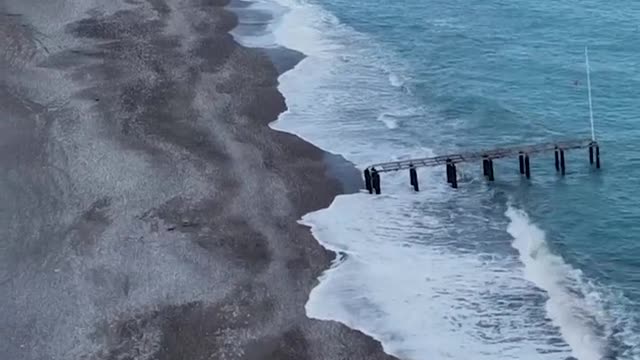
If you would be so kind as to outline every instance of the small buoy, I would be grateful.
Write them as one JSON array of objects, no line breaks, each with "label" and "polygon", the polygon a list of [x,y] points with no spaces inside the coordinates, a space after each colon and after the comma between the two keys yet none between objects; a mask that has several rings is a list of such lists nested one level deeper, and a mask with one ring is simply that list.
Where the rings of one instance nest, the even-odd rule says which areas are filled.
[{"label": "small buoy", "polygon": [[197,223],[187,219],[183,219],[181,223],[182,227],[192,227],[197,226]]}]

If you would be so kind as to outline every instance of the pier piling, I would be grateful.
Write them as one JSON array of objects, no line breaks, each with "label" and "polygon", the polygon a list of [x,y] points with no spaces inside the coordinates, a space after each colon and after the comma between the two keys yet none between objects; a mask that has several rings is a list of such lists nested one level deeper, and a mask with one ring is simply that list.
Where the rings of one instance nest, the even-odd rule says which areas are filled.
[{"label": "pier piling", "polygon": [[521,152],[519,155],[519,171],[521,175],[524,175],[525,171],[524,166],[524,156]]},{"label": "pier piling", "polygon": [[447,162],[447,181],[453,188],[457,188],[457,180],[456,167],[452,160],[448,159]]},{"label": "pier piling", "polygon": [[380,180],[380,176],[378,172],[375,168],[372,168],[371,173],[371,177],[372,187],[375,192],[375,194],[381,194]]},{"label": "pier piling", "polygon": [[419,187],[417,173],[416,169],[415,169],[412,164],[411,167],[409,171],[410,173],[410,182],[416,192],[419,191]]},{"label": "pier piling", "polygon": [[369,170],[368,168],[364,170],[364,175],[365,187],[371,195],[373,192],[373,190],[371,182],[371,175]]},{"label": "pier piling", "polygon": [[559,151],[557,147],[556,148],[554,152],[555,162],[555,168],[558,173],[560,170],[559,155]]},{"label": "pier piling", "polygon": [[594,163],[594,150],[592,145],[590,145],[589,148],[589,161],[592,166]]},{"label": "pier piling", "polygon": [[483,159],[483,175],[490,181],[494,181],[494,179],[493,162],[491,158],[485,156]]},{"label": "pier piling", "polygon": [[453,162],[451,165],[451,184],[452,188],[456,188],[458,187],[457,180],[457,173],[456,166]]},{"label": "pier piling", "polygon": [[597,145],[595,146],[596,164],[596,168],[599,169],[600,169],[600,155],[599,146]]},{"label": "pier piling", "polygon": [[560,149],[560,162],[561,174],[564,175],[565,175],[566,170],[565,161],[564,150],[562,149]]},{"label": "pier piling", "polygon": [[529,155],[527,154],[526,153],[524,159],[525,171],[525,175],[528,180],[530,177],[530,164]]},{"label": "pier piling", "polygon": [[494,181],[494,174],[493,161],[494,160],[490,159],[488,161],[488,180],[490,181]]}]

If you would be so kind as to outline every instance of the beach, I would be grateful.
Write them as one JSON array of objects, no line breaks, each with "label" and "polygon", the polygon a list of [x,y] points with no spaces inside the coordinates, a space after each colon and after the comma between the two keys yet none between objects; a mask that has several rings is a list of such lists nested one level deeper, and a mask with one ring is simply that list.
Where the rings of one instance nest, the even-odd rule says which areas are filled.
[{"label": "beach", "polygon": [[337,194],[352,191],[357,173],[354,167],[347,180],[333,177],[331,167],[346,168],[345,160],[329,154],[291,134],[272,130],[267,126],[286,110],[286,101],[277,88],[279,74],[292,66],[291,60],[274,64],[265,52],[240,46],[229,33],[237,24],[237,17],[225,8],[229,1],[185,0],[120,1],[102,5],[99,1],[61,0],[45,2],[33,0],[1,0],[0,5],[0,165],[0,354],[7,359],[391,359],[377,341],[337,322],[308,319],[304,307],[319,275],[329,267],[335,255],[322,247],[298,221],[305,214],[328,206]]}]

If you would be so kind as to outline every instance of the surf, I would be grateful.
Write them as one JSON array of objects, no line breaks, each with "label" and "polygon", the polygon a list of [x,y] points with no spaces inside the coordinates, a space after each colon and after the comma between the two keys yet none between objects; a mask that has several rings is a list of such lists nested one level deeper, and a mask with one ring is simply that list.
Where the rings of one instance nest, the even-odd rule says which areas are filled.
[{"label": "surf", "polygon": [[[629,325],[616,334],[606,316],[592,324],[582,319],[549,319],[547,292],[532,279],[548,284],[528,273],[537,262],[526,264],[513,244],[520,246],[507,230],[524,237],[513,220],[504,216],[508,210],[504,193],[488,189],[470,175],[463,178],[470,186],[455,193],[449,191],[439,170],[419,169],[420,182],[430,189],[417,194],[410,189],[407,174],[385,175],[383,195],[375,198],[363,193],[338,196],[328,208],[305,215],[300,222],[310,228],[315,238],[325,247],[338,253],[338,260],[319,279],[319,283],[312,291],[305,309],[310,317],[341,322],[381,341],[385,350],[404,359],[450,358],[455,359],[556,359],[579,355],[588,360],[595,356],[609,354],[611,342],[576,350],[585,335],[629,338]],[[384,159],[395,160],[433,155],[433,148],[448,149],[456,147],[458,134],[476,130],[463,113],[453,118],[442,116],[442,103],[426,103],[424,90],[415,75],[417,60],[408,61],[378,43],[375,38],[350,26],[317,2],[301,0],[275,0],[284,10],[272,29],[276,44],[304,53],[305,57],[296,67],[280,76],[280,90],[286,98],[288,109],[270,127],[295,134],[330,152],[342,155],[362,170],[368,164]],[[607,306],[597,304],[594,294],[603,293],[581,290],[590,300],[581,305],[585,320]],[[438,100],[448,100],[459,91],[447,88]],[[550,286],[555,299],[564,299],[565,292]],[[483,108],[484,96],[475,96],[478,108]],[[407,109],[416,109],[415,113],[406,114]]]},{"label": "surf", "polygon": [[523,265],[525,278],[547,293],[548,299],[545,306],[546,311],[553,324],[559,328],[563,338],[571,346],[573,356],[581,360],[601,360],[607,352],[606,333],[609,321],[606,317],[604,309],[599,301],[601,296],[585,282],[582,272],[566,263],[562,257],[555,254],[550,250],[543,231],[531,222],[526,212],[509,205],[505,215],[511,220],[506,230],[513,238],[512,247],[518,251],[519,258]]}]

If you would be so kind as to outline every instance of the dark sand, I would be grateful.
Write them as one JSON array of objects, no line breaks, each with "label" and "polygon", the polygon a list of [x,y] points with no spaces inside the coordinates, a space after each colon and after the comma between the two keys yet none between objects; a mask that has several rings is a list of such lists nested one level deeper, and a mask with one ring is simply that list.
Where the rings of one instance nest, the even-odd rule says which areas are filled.
[{"label": "dark sand", "polygon": [[327,206],[344,187],[327,173],[345,166],[328,167],[325,153],[292,135],[273,131],[266,126],[285,109],[284,99],[276,89],[278,70],[265,53],[239,46],[227,32],[237,24],[235,15],[223,9],[224,0],[0,0],[0,360],[139,359],[389,359],[377,341],[337,323],[311,320],[305,316],[304,305],[318,275],[327,268],[334,255],[324,250],[296,220],[304,213]]}]

